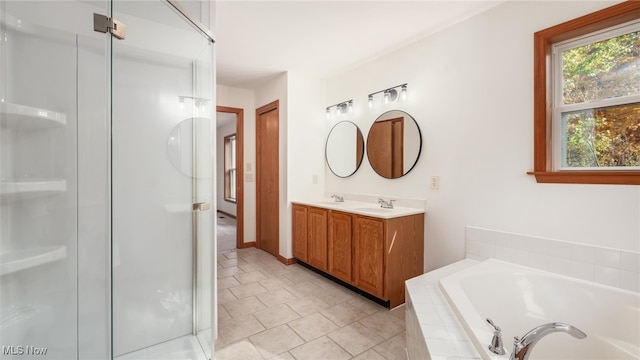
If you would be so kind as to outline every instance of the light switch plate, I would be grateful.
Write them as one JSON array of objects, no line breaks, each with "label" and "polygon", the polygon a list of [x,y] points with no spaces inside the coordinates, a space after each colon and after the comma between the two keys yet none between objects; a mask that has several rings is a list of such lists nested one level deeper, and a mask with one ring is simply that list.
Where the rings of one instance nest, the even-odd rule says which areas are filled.
[{"label": "light switch plate", "polygon": [[439,176],[431,176],[430,179],[430,188],[434,190],[438,190],[439,189],[440,179],[439,181]]}]

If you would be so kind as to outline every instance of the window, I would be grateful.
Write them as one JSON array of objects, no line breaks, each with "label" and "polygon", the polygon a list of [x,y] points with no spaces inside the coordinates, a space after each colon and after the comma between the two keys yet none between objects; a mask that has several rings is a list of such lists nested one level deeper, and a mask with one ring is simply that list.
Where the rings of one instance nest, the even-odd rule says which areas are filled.
[{"label": "window", "polygon": [[236,180],[237,176],[236,171],[236,134],[232,134],[224,137],[224,167],[225,171],[224,184],[224,188],[225,200],[231,202],[236,202],[236,186],[237,182]]},{"label": "window", "polygon": [[614,184],[640,184],[640,2],[629,1],[592,14],[537,32],[534,39],[534,171],[530,173],[535,175],[538,182]]}]

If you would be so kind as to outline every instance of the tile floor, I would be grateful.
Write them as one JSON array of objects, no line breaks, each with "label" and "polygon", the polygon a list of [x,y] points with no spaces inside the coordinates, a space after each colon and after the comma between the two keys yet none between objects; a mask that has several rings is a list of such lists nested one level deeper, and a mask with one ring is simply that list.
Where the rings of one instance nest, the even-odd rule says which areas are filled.
[{"label": "tile floor", "polygon": [[297,264],[286,266],[267,253],[255,248],[247,248],[218,253],[219,336],[215,344],[215,359],[252,360],[266,359],[329,360],[356,359],[370,360],[385,359],[406,359],[405,338],[404,306],[389,310]]},{"label": "tile floor", "polygon": [[217,227],[216,231],[217,237],[217,249],[218,253],[221,253],[233,250],[236,248],[236,228],[237,220],[223,213],[217,212],[216,215],[216,219]]}]

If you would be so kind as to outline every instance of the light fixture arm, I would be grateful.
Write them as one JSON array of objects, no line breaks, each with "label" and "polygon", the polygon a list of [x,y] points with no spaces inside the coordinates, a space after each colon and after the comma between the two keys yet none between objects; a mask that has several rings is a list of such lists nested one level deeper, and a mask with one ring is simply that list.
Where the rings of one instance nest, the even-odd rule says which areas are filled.
[{"label": "light fixture arm", "polygon": [[331,109],[335,107],[338,112],[341,113],[345,112],[346,108],[350,112],[352,111],[353,103],[353,99],[345,101],[326,107],[327,116],[329,117],[331,112]]},{"label": "light fixture arm", "polygon": [[403,83],[405,84],[401,84],[388,88],[378,91],[374,92],[369,94],[368,97],[373,97],[373,95],[374,95],[396,89],[397,88],[406,88],[408,84],[409,83]]}]

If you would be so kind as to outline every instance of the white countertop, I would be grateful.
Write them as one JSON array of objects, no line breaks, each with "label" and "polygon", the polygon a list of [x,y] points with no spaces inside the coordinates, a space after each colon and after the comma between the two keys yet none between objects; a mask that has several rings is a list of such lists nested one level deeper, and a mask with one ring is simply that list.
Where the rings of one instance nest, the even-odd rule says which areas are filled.
[{"label": "white countertop", "polygon": [[372,217],[387,219],[425,213],[425,209],[395,206],[395,204],[393,209],[381,208],[380,204],[376,203],[356,201],[346,200],[343,202],[336,202],[332,199],[326,199],[328,200],[292,201],[293,203],[316,207],[339,211]]}]

